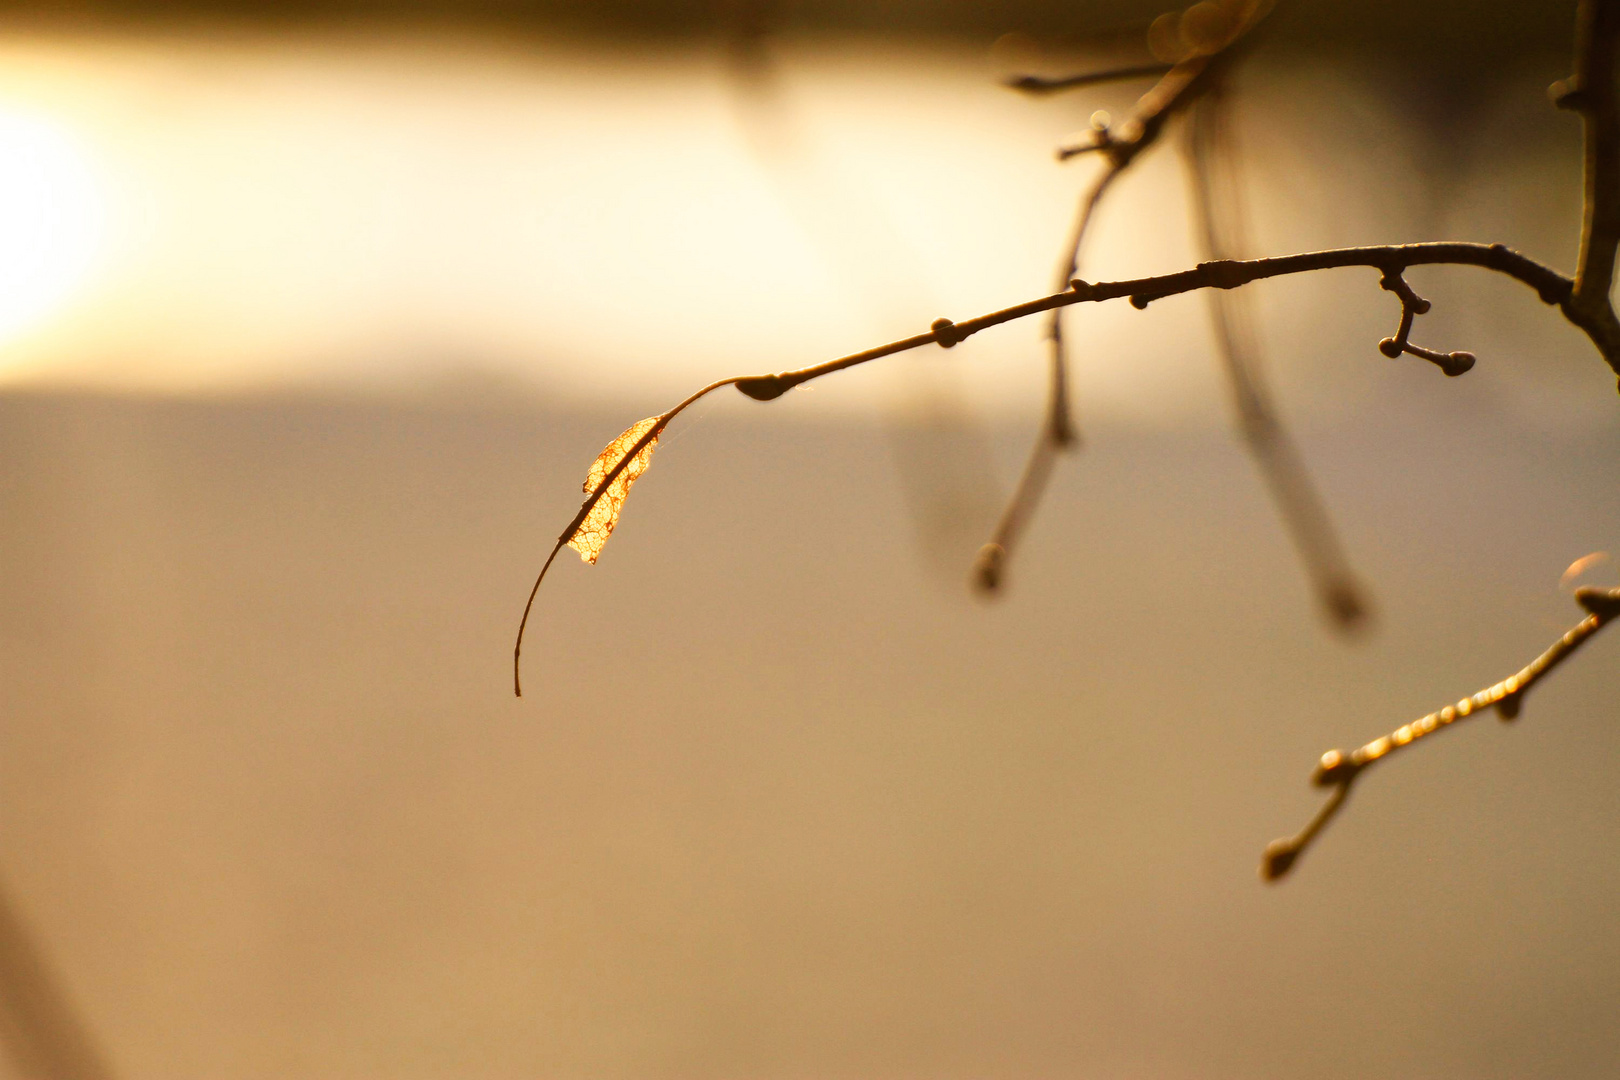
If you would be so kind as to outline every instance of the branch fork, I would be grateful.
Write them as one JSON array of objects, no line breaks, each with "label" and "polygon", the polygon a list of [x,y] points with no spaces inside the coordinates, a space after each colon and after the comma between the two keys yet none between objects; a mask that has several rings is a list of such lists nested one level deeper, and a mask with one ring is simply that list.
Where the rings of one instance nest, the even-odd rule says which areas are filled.
[{"label": "branch fork", "polygon": [[1314,787],[1332,789],[1328,799],[1302,830],[1293,836],[1273,841],[1264,851],[1259,875],[1266,881],[1278,881],[1341,808],[1356,780],[1368,767],[1424,737],[1493,707],[1504,723],[1517,719],[1529,688],[1565,660],[1607,623],[1620,616],[1620,589],[1581,588],[1576,591],[1575,600],[1588,614],[1537,658],[1516,673],[1472,695],[1441,708],[1351,751],[1331,750],[1321,756],[1310,780]]},{"label": "branch fork", "polygon": [[1413,344],[1408,339],[1416,315],[1426,314],[1431,308],[1430,302],[1416,294],[1399,270],[1385,272],[1380,282],[1381,288],[1396,294],[1401,300],[1402,312],[1398,330],[1395,336],[1382,339],[1378,346],[1383,355],[1392,359],[1408,354],[1427,360],[1437,365],[1449,377],[1459,376],[1472,369],[1477,359],[1474,354],[1464,351],[1443,353]]}]

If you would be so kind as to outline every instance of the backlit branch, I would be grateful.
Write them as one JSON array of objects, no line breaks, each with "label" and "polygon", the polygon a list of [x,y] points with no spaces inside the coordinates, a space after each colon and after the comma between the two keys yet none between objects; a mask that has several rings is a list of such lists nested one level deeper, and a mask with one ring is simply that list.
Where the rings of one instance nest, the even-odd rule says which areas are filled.
[{"label": "backlit branch", "polygon": [[[1584,331],[1610,367],[1620,374],[1620,326],[1611,299],[1617,250],[1620,246],[1620,75],[1620,0],[1581,0],[1578,7],[1574,76],[1549,88],[1556,105],[1580,113],[1584,129],[1584,211],[1577,270],[1572,282],[1524,279],[1549,303],[1557,303],[1569,321]],[[1527,667],[1489,688],[1409,724],[1348,754],[1336,749],[1323,756],[1312,779],[1316,785],[1333,789],[1326,803],[1298,835],[1273,842],[1265,851],[1260,874],[1267,880],[1278,880],[1342,807],[1356,778],[1369,766],[1425,736],[1492,706],[1506,721],[1518,716],[1524,693],[1620,612],[1620,591],[1583,588],[1575,596],[1588,615]],[[1415,317],[1428,311],[1430,305],[1413,291],[1399,271],[1386,270],[1381,285],[1401,298],[1402,314],[1397,334],[1380,342],[1380,350],[1391,359],[1407,353],[1435,362],[1449,376],[1461,375],[1472,367],[1476,358],[1469,352],[1442,353],[1411,344],[1408,337]]]},{"label": "backlit branch", "polygon": [[[973,580],[986,593],[997,591],[1002,581],[1006,561],[1044,492],[1058,453],[1078,443],[1078,436],[1073,423],[1069,392],[1068,360],[1060,309],[1054,309],[1048,323],[1049,359],[1049,383],[1046,420],[1035,441],[1019,481],[989,541],[982,546],[975,561]],[[1124,167],[1110,162],[1085,195],[1066,250],[1068,256],[1059,270],[1058,287],[1062,288],[1077,272],[1081,244],[1104,193]]]},{"label": "backlit branch", "polygon": [[1500,244],[1445,242],[1338,249],[1251,260],[1213,260],[1176,273],[1111,282],[1089,283],[1076,278],[1066,290],[958,323],[942,317],[934,322],[929,331],[807,368],[772,374],[733,377],[710,383],[658,417],[587,497],[576,515],[559,537],[537,577],[523,611],[514,648],[514,691],[521,697],[520,662],[523,635],[538,590],[553,561],[632,461],[683,411],[712,392],[731,385],[755,400],[770,401],[798,386],[832,373],[931,344],[949,348],[984,329],[1080,303],[1099,302],[1128,297],[1135,308],[1144,309],[1154,300],[1208,288],[1231,289],[1263,279],[1336,268],[1368,267],[1380,270],[1384,279],[1397,278],[1410,266],[1443,264],[1472,265],[1503,273],[1533,288],[1545,303],[1565,305],[1574,283],[1550,268]]},{"label": "backlit branch", "polygon": [[1577,590],[1575,599],[1588,614],[1531,663],[1504,680],[1408,724],[1353,751],[1331,750],[1322,756],[1311,778],[1314,786],[1331,789],[1328,800],[1306,826],[1294,836],[1273,841],[1264,852],[1260,872],[1265,881],[1277,880],[1288,872],[1306,848],[1343,806],[1355,781],[1374,763],[1384,760],[1425,737],[1493,707],[1504,722],[1517,719],[1527,690],[1570,656],[1608,622],[1620,615],[1620,588],[1606,590],[1588,587]]},{"label": "backlit branch", "polygon": [[[1125,118],[1117,122],[1101,111],[1094,115],[1088,133],[1058,150],[1059,161],[1096,150],[1107,160],[1103,171],[1083,197],[1058,270],[1057,287],[1062,289],[1078,272],[1081,245],[1101,200],[1111,184],[1156,142],[1170,119],[1199,100],[1244,50],[1240,48],[1270,9],[1270,0],[1237,0],[1222,7],[1202,3],[1184,13],[1167,13],[1153,24],[1161,45],[1174,38],[1174,62],[1111,70],[1049,82],[1027,76],[1008,83],[1019,90],[1042,92],[1157,73],[1159,77]],[[978,552],[973,580],[984,592],[994,592],[1001,585],[1008,557],[1044,493],[1059,452],[1072,448],[1078,441],[1070,404],[1068,351],[1063,332],[1061,308],[1054,308],[1048,325],[1049,377],[1046,417],[1032,447],[1021,477],[990,539]]]},{"label": "backlit branch", "polygon": [[734,380],[739,390],[757,400],[770,400],[797,386],[824,375],[929,344],[951,347],[984,329],[1076,304],[1128,298],[1135,308],[1144,309],[1155,300],[1208,288],[1231,289],[1265,279],[1336,268],[1367,267],[1398,276],[1411,266],[1447,264],[1476,266],[1504,274],[1534,289],[1545,303],[1565,306],[1573,287],[1572,280],[1504,245],[1463,242],[1434,242],[1414,244],[1353,247],[1247,260],[1211,260],[1180,272],[1118,281],[1090,283],[1076,278],[1068,289],[964,321],[936,320],[930,331],[807,368]]},{"label": "backlit branch", "polygon": [[1577,14],[1576,71],[1572,78],[1551,88],[1556,105],[1580,113],[1584,128],[1583,170],[1585,194],[1582,236],[1573,292],[1564,307],[1567,317],[1590,336],[1610,366],[1620,375],[1620,325],[1611,302],[1616,251],[1620,244],[1620,102],[1617,84],[1617,52],[1620,48],[1620,0],[1581,0]]}]

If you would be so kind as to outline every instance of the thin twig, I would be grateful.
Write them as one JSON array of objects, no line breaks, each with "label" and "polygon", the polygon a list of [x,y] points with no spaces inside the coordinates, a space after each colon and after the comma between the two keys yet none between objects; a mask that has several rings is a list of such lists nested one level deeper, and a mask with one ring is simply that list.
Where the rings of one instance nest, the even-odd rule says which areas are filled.
[{"label": "thin twig", "polygon": [[1369,766],[1435,732],[1493,707],[1505,722],[1518,718],[1527,690],[1576,651],[1602,627],[1620,615],[1620,588],[1607,590],[1588,587],[1577,590],[1574,598],[1589,614],[1528,665],[1502,681],[1410,723],[1351,752],[1332,750],[1322,756],[1312,776],[1313,785],[1332,789],[1328,800],[1299,834],[1274,841],[1265,849],[1260,869],[1262,878],[1271,882],[1283,877],[1344,803],[1354,782]]},{"label": "thin twig", "polygon": [[577,514],[559,537],[538,574],[524,607],[514,646],[513,663],[514,689],[515,696],[521,697],[521,649],[527,622],[540,586],[553,562],[563,547],[573,538],[592,511],[627,467],[637,459],[643,449],[660,435],[669,422],[694,403],[716,390],[743,381],[736,377],[713,382],[694,393],[658,417],[655,422],[626,452],[606,474],[596,488],[588,495]]},{"label": "thin twig", "polygon": [[[1046,488],[1058,452],[1072,447],[1078,442],[1070,400],[1067,351],[1062,330],[1061,308],[1053,310],[1048,326],[1050,380],[1047,399],[1047,418],[1036,438],[1019,481],[989,541],[979,551],[972,576],[978,587],[986,593],[996,593],[1002,581],[1006,561]],[[1077,273],[1080,249],[1101,198],[1123,167],[1110,161],[1083,198],[1058,274],[1057,288],[1061,289]]]},{"label": "thin twig", "polygon": [[1471,265],[1502,273],[1533,288],[1545,303],[1563,305],[1573,286],[1572,280],[1504,245],[1463,242],[1432,242],[1414,244],[1369,246],[1325,250],[1247,260],[1211,260],[1180,272],[1109,282],[1071,281],[1069,289],[963,321],[937,320],[929,331],[806,368],[732,380],[740,391],[757,400],[771,400],[790,389],[824,375],[929,344],[950,347],[990,327],[1075,304],[1129,298],[1133,306],[1142,310],[1155,300],[1208,288],[1233,289],[1260,280],[1322,270],[1360,266],[1397,274],[1415,265]]},{"label": "thin twig", "polygon": [[1620,49],[1620,0],[1582,0],[1579,4],[1574,77],[1553,87],[1555,104],[1580,113],[1584,128],[1584,214],[1577,273],[1573,291],[1564,306],[1566,316],[1589,335],[1612,368],[1620,375],[1620,325],[1610,299],[1616,253],[1620,245],[1620,96],[1617,86],[1617,53]]},{"label": "thin twig", "polygon": [[1385,277],[1398,276],[1410,266],[1448,264],[1477,266],[1505,274],[1535,289],[1546,304],[1564,304],[1574,284],[1569,278],[1505,246],[1462,242],[1440,242],[1336,249],[1249,260],[1213,260],[1176,273],[1111,282],[1090,283],[1075,279],[1069,289],[958,323],[943,318],[935,321],[929,331],[810,367],[773,374],[736,376],[710,383],[663,414],[606,475],[559,537],[534,583],[525,606],[514,646],[514,691],[521,697],[520,660],[523,635],[538,590],[553,561],[628,464],[686,408],[718,389],[731,385],[755,400],[768,401],[822,376],[930,344],[950,348],[977,332],[1015,320],[1080,303],[1099,302],[1126,297],[1140,310],[1154,300],[1207,288],[1231,289],[1262,279],[1327,269],[1359,266],[1379,269]]},{"label": "thin twig", "polygon": [[1032,94],[1049,94],[1065,90],[1149,77],[1161,76],[1171,68],[1172,64],[1156,62],[1078,74],[1057,78],[1047,78],[1031,75],[1018,76],[1006,79],[1003,84],[1009,88]]},{"label": "thin twig", "polygon": [[[1266,483],[1311,582],[1321,608],[1338,627],[1348,630],[1361,625],[1369,606],[1351,568],[1326,507],[1295,444],[1283,424],[1263,378],[1260,351],[1245,293],[1213,291],[1206,294],[1218,352],[1222,361],[1239,430]],[[1207,258],[1235,258],[1246,253],[1245,213],[1235,174],[1237,156],[1228,130],[1229,108],[1221,79],[1190,109],[1185,144],[1196,234]]]},{"label": "thin twig", "polygon": [[[1082,141],[1058,149],[1059,161],[1097,150],[1107,159],[1107,166],[1083,198],[1059,267],[1058,289],[1078,273],[1080,247],[1100,200],[1113,181],[1155,143],[1170,118],[1200,99],[1225,69],[1243,54],[1252,32],[1270,10],[1269,2],[1252,7],[1223,41],[1169,65],[1160,65],[1161,78],[1139,99],[1131,114],[1116,124],[1100,114]],[[1000,587],[1013,546],[1043,495],[1059,452],[1077,443],[1070,402],[1067,350],[1062,331],[1062,312],[1054,307],[1048,330],[1050,375],[1046,421],[1035,440],[1018,483],[989,542],[980,549],[972,576],[981,590],[991,594]],[[1096,81],[1154,71],[1147,66],[1099,73]],[[1019,89],[1044,89],[1015,82]]]},{"label": "thin twig", "polygon": [[1419,296],[1400,274],[1386,275],[1380,282],[1381,287],[1396,294],[1402,302],[1402,312],[1397,334],[1379,341],[1379,350],[1387,357],[1395,359],[1404,354],[1413,355],[1434,363],[1449,377],[1457,377],[1472,369],[1477,359],[1473,353],[1459,350],[1443,353],[1410,343],[1409,336],[1416,316],[1427,313],[1431,308],[1430,302]]}]

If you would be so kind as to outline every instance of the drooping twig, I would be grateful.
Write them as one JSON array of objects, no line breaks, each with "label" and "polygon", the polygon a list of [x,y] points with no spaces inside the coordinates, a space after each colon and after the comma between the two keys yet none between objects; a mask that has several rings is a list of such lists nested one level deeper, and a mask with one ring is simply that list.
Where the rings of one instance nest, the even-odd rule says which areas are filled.
[{"label": "drooping twig", "polygon": [[1033,94],[1048,94],[1070,89],[1100,85],[1140,78],[1161,76],[1173,66],[1167,63],[1154,62],[1078,74],[1056,78],[1047,78],[1031,75],[1016,76],[1005,80],[1003,84],[1009,88]]},{"label": "drooping twig", "polygon": [[[1356,580],[1325,505],[1271,398],[1263,375],[1259,345],[1245,293],[1217,290],[1206,293],[1218,352],[1222,360],[1239,430],[1265,481],[1312,584],[1320,606],[1336,626],[1349,630],[1361,624],[1369,609],[1361,586]],[[1237,154],[1228,128],[1229,108],[1223,80],[1217,79],[1189,112],[1185,145],[1196,232],[1206,258],[1237,258],[1246,253],[1246,215],[1236,177]]]},{"label": "drooping twig", "polygon": [[1326,803],[1299,834],[1271,842],[1264,852],[1260,872],[1263,879],[1274,882],[1288,872],[1302,853],[1343,806],[1355,781],[1373,764],[1431,734],[1493,707],[1505,722],[1518,717],[1526,693],[1538,681],[1553,670],[1610,621],[1620,615],[1620,589],[1584,588],[1577,590],[1575,599],[1588,614],[1534,661],[1502,681],[1410,723],[1351,752],[1332,750],[1322,756],[1311,778],[1315,786],[1332,789]]},{"label": "drooping twig", "polygon": [[[1568,320],[1584,331],[1610,367],[1620,375],[1620,325],[1611,300],[1616,254],[1620,246],[1620,84],[1620,0],[1579,0],[1574,75],[1549,89],[1556,105],[1580,113],[1584,129],[1584,211],[1577,270],[1574,279],[1561,286],[1547,280],[1535,286],[1545,302],[1558,304]],[[1517,717],[1525,692],[1620,612],[1620,589],[1604,590],[1587,587],[1576,591],[1576,600],[1589,614],[1527,667],[1491,687],[1407,725],[1348,754],[1336,750],[1322,756],[1312,783],[1333,789],[1332,796],[1302,832],[1269,844],[1262,861],[1261,876],[1269,881],[1282,877],[1347,799],[1351,785],[1366,767],[1424,736],[1493,705],[1505,721]],[[1449,375],[1459,375],[1473,366],[1475,358],[1468,352],[1441,353],[1413,345],[1407,340],[1415,316],[1426,312],[1430,305],[1412,290],[1399,270],[1386,270],[1381,285],[1401,298],[1403,315],[1396,335],[1380,342],[1380,351],[1392,358],[1408,353],[1433,361]]]},{"label": "drooping twig", "polygon": [[715,390],[742,382],[740,378],[734,377],[709,384],[658,416],[649,428],[624,454],[587,496],[579,511],[562,533],[546,559],[532,587],[524,607],[514,646],[513,660],[514,696],[522,697],[521,670],[521,651],[525,630],[538,591],[555,558],[580,529],[596,506],[612,488],[614,483],[650,443],[657,439],[668,424],[688,407]]},{"label": "drooping twig", "polygon": [[[1037,436],[1018,484],[1003,511],[990,540],[982,546],[975,561],[973,579],[982,591],[993,594],[1000,586],[1006,561],[1045,489],[1058,452],[1074,446],[1078,438],[1073,421],[1068,382],[1068,358],[1062,330],[1061,309],[1054,309],[1048,324],[1049,356],[1049,378],[1046,419]],[[1096,209],[1109,185],[1120,173],[1122,167],[1110,162],[1084,197],[1066,250],[1068,255],[1059,269],[1058,288],[1062,288],[1077,272],[1080,248]]]},{"label": "drooping twig", "polygon": [[[1060,161],[1096,150],[1108,161],[1104,170],[1083,197],[1059,267],[1058,288],[1078,274],[1080,249],[1099,202],[1111,183],[1156,142],[1168,120],[1197,100],[1218,79],[1220,72],[1241,54],[1240,46],[1270,10],[1269,0],[1254,0],[1229,22],[1208,28],[1188,40],[1188,52],[1173,64],[1119,69],[1098,73],[1090,82],[1110,81],[1157,71],[1163,74],[1138,101],[1132,113],[1116,124],[1102,112],[1094,115],[1091,129],[1081,140],[1058,149]],[[1043,495],[1058,453],[1075,445],[1077,439],[1070,404],[1067,348],[1063,335],[1061,310],[1054,308],[1048,328],[1050,374],[1045,422],[1038,433],[1018,483],[989,541],[981,548],[974,569],[974,580],[984,592],[998,590],[1013,546]],[[1056,89],[1037,80],[1032,85],[1027,78],[1008,84],[1024,90]],[[1086,77],[1078,76],[1063,85],[1083,85]]]},{"label": "drooping twig", "polygon": [[710,383],[661,415],[591,492],[546,559],[525,604],[514,648],[514,691],[521,697],[520,662],[522,639],[538,589],[554,560],[630,462],[684,410],[714,391],[730,385],[755,400],[768,401],[819,377],[930,344],[950,348],[976,333],[998,325],[1080,303],[1099,302],[1128,297],[1135,308],[1144,309],[1155,299],[1209,288],[1230,289],[1268,278],[1335,268],[1372,267],[1388,277],[1415,265],[1455,264],[1476,266],[1502,273],[1535,289],[1545,303],[1564,305],[1574,284],[1569,278],[1505,246],[1462,242],[1442,242],[1337,249],[1249,260],[1213,260],[1176,273],[1111,282],[1089,283],[1076,278],[1066,290],[958,323],[942,317],[928,331],[810,367],[773,374],[733,377]]},{"label": "drooping twig", "polygon": [[[870,299],[885,296],[917,313],[934,307],[924,283],[926,264],[870,190],[827,165],[794,103],[790,83],[771,40],[785,13],[782,0],[726,0],[725,72],[733,116],[750,152],[770,184],[777,201],[836,275],[851,285],[850,298],[871,317]],[[995,497],[989,436],[971,414],[957,379],[959,372],[949,365],[917,364],[896,387],[900,403],[885,412],[886,432],[920,547],[926,555],[943,555],[954,576],[961,553],[952,540],[980,540],[978,536],[948,534],[965,526],[976,531]]]}]

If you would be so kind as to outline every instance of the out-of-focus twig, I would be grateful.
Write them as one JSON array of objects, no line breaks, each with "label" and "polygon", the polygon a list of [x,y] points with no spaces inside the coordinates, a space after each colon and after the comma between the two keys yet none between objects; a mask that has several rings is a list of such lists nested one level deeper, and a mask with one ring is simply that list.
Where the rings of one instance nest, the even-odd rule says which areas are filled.
[{"label": "out-of-focus twig", "polygon": [[1071,89],[1094,86],[1140,78],[1161,76],[1173,66],[1167,63],[1155,62],[1101,70],[1054,78],[1048,78],[1032,75],[1017,76],[1006,79],[1002,85],[1031,94],[1049,94]]},{"label": "out-of-focus twig", "polygon": [[[933,305],[926,284],[926,263],[866,185],[836,169],[817,149],[795,104],[773,35],[784,13],[781,0],[722,0],[723,62],[731,108],[739,132],[781,206],[838,279],[847,284],[849,298],[869,319],[880,320],[882,306],[926,313]],[[896,386],[897,401],[884,411],[884,427],[920,551],[929,565],[954,579],[964,556],[973,552],[998,501],[988,434],[974,416],[961,387],[958,366],[920,361]]]},{"label": "out-of-focus twig", "polygon": [[[1339,537],[1295,443],[1284,426],[1267,387],[1247,292],[1215,290],[1206,293],[1215,339],[1229,389],[1238,427],[1266,482],[1323,611],[1337,628],[1352,629],[1362,624],[1369,608],[1363,591],[1351,571]],[[1196,235],[1204,256],[1214,259],[1241,258],[1246,252],[1246,216],[1237,175],[1238,156],[1230,129],[1229,103],[1219,79],[1189,111],[1184,144]]]},{"label": "out-of-focus twig", "polygon": [[15,1063],[21,1074],[31,1080],[108,1080],[112,1073],[91,1035],[65,996],[2,882],[0,885],[0,1046]]},{"label": "out-of-focus twig", "polygon": [[[1185,28],[1176,26],[1179,55],[1173,63],[1118,68],[1049,83],[1026,76],[1008,84],[1027,91],[1045,91],[1063,85],[1084,85],[1119,80],[1156,72],[1163,72],[1127,117],[1117,122],[1101,113],[1094,116],[1090,131],[1058,149],[1059,160],[1095,152],[1107,159],[1104,171],[1084,195],[1059,266],[1058,288],[1078,273],[1080,249],[1099,202],[1111,183],[1157,140],[1169,119],[1196,101],[1242,53],[1252,32],[1270,11],[1270,0],[1238,0],[1228,5],[1199,4],[1198,9],[1210,9]],[[991,594],[1000,587],[1013,546],[1044,492],[1058,453],[1077,444],[1069,393],[1068,356],[1062,329],[1062,313],[1054,309],[1048,328],[1050,378],[1045,421],[1033,445],[1024,470],[990,541],[981,548],[973,574],[980,589]],[[1162,30],[1166,19],[1181,20],[1181,13],[1171,13],[1153,24]]]},{"label": "out-of-focus twig", "polygon": [[1567,658],[1611,620],[1620,615],[1620,589],[1584,588],[1577,590],[1575,598],[1588,615],[1558,639],[1548,649],[1528,665],[1502,681],[1410,723],[1351,752],[1333,749],[1322,756],[1311,778],[1315,786],[1331,789],[1327,802],[1297,835],[1273,841],[1265,850],[1260,869],[1261,877],[1271,882],[1285,875],[1312,841],[1343,806],[1355,781],[1373,764],[1435,732],[1493,707],[1505,722],[1518,718],[1526,692]]},{"label": "out-of-focus twig", "polygon": [[1573,291],[1563,305],[1566,316],[1589,335],[1612,368],[1620,375],[1620,324],[1611,301],[1616,252],[1620,245],[1620,87],[1617,83],[1617,55],[1620,51],[1620,0],[1581,0],[1578,9],[1574,76],[1550,88],[1556,105],[1580,113],[1584,128],[1584,213],[1578,265]]},{"label": "out-of-focus twig", "polygon": [[[1568,320],[1584,331],[1611,368],[1620,374],[1620,325],[1611,300],[1616,253],[1620,246],[1620,33],[1620,0],[1579,0],[1574,76],[1549,88],[1554,104],[1580,113],[1584,128],[1584,211],[1577,270],[1574,279],[1553,288],[1551,281],[1537,287],[1544,301],[1558,304]],[[1532,663],[1505,680],[1348,753],[1334,749],[1321,757],[1312,783],[1333,789],[1329,799],[1301,832],[1268,845],[1261,864],[1261,877],[1274,881],[1288,872],[1298,857],[1342,807],[1355,780],[1373,763],[1431,733],[1493,705],[1505,721],[1518,717],[1524,693],[1620,613],[1620,589],[1603,590],[1589,587],[1576,590],[1576,600],[1589,614]],[[1392,358],[1408,353],[1433,361],[1449,375],[1459,375],[1474,366],[1474,355],[1464,352],[1441,353],[1413,345],[1407,339],[1415,316],[1425,313],[1430,305],[1410,288],[1400,271],[1386,270],[1381,285],[1401,298],[1402,316],[1397,334],[1380,342],[1380,350]]]}]

